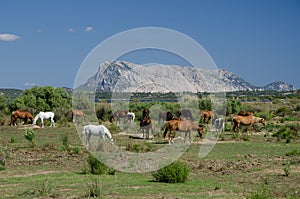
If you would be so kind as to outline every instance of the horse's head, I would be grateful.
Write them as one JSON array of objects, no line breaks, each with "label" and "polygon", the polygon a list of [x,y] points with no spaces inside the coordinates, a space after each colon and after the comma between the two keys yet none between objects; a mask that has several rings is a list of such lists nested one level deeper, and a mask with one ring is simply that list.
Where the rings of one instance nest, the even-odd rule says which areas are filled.
[{"label": "horse's head", "polygon": [[198,125],[197,131],[199,135],[200,138],[203,138],[204,133],[204,129],[202,125]]},{"label": "horse's head", "polygon": [[261,124],[266,125],[266,122],[264,118],[261,118],[260,123],[263,123]]}]

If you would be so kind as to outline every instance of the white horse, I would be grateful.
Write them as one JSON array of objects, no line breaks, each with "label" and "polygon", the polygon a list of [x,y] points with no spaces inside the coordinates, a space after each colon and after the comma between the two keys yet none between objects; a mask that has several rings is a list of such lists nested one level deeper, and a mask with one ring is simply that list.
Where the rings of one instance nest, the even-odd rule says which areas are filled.
[{"label": "white horse", "polygon": [[221,133],[225,131],[225,122],[224,118],[218,118],[214,120],[213,121],[213,126],[215,127],[216,131],[216,132]]},{"label": "white horse", "polygon": [[55,126],[55,123],[53,117],[54,119],[54,113],[52,112],[38,112],[40,113],[35,116],[35,117],[32,125],[36,125],[37,120],[39,119],[41,120],[41,124],[43,128],[44,126],[44,119],[49,119],[50,117],[51,121],[50,127]]},{"label": "white horse", "polygon": [[86,136],[86,146],[88,147],[90,144],[90,139],[91,135],[99,136],[101,140],[102,139],[105,140],[105,136],[107,136],[111,142],[113,144],[114,144],[113,139],[110,132],[109,131],[104,125],[95,125],[89,124],[91,125],[85,125],[83,128],[82,135],[85,134]]},{"label": "white horse", "polygon": [[128,112],[127,115],[127,119],[129,124],[133,124],[134,123],[135,115],[133,112]]}]

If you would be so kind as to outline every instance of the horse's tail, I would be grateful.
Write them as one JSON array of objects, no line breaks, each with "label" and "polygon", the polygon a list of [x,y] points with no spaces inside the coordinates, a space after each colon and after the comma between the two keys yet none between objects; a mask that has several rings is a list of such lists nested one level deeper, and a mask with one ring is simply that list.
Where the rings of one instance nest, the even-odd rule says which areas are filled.
[{"label": "horse's tail", "polygon": [[[163,128],[166,129],[164,131],[163,138],[165,138],[169,129],[170,129],[170,125],[169,122],[166,122],[166,123]],[[162,130],[163,130],[163,129],[162,128]]]}]

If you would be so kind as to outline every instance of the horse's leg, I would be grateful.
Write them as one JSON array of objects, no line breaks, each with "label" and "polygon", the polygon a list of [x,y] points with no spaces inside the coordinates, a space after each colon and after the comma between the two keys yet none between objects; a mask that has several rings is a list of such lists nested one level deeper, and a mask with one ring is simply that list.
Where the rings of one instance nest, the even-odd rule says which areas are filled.
[{"label": "horse's leg", "polygon": [[41,117],[41,121],[42,129],[44,126],[43,117],[42,119]]},{"label": "horse's leg", "polygon": [[23,121],[24,121],[23,125],[27,125],[28,117],[26,116]]},{"label": "horse's leg", "polygon": [[87,132],[86,133],[86,148],[89,149],[90,149],[90,139],[91,135],[89,131]]},{"label": "horse's leg", "polygon": [[56,125],[55,124],[53,117],[51,117],[51,123],[50,127],[54,126],[53,127]]},{"label": "horse's leg", "polygon": [[73,119],[72,120],[75,125],[76,118],[76,114],[73,113]]}]

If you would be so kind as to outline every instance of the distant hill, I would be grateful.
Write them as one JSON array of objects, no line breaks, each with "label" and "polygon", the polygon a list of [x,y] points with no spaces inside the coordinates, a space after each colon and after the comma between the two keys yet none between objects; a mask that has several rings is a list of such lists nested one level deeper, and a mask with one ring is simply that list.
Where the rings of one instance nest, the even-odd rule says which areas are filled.
[{"label": "distant hill", "polygon": [[0,89],[0,94],[7,96],[5,97],[7,98],[11,101],[13,100],[22,94],[23,90],[17,89],[1,88]]},{"label": "distant hill", "polygon": [[184,91],[197,92],[204,92],[223,91],[227,92],[242,91],[268,90],[283,91],[288,91],[295,90],[294,86],[285,82],[277,81],[274,82],[262,87],[258,87],[251,84],[242,78],[234,74],[223,69],[210,70],[206,70],[199,68],[186,66],[166,65],[158,64],[147,66],[140,65],[124,61],[115,61],[113,62],[106,62],[100,65],[97,73],[93,76],[89,78],[87,82],[79,87],[80,88],[86,90],[93,90],[96,86],[98,91],[129,92],[171,92],[180,92]]}]

